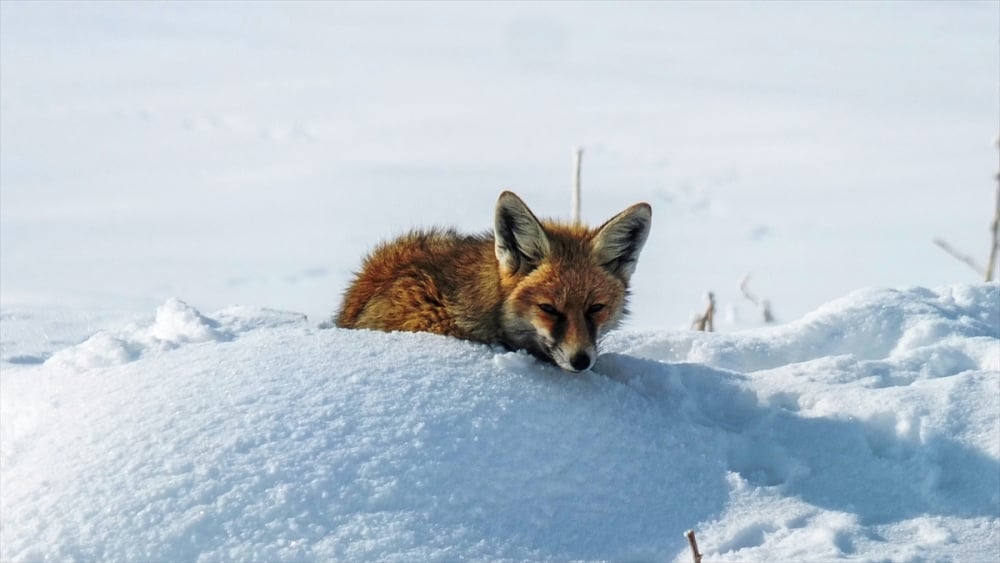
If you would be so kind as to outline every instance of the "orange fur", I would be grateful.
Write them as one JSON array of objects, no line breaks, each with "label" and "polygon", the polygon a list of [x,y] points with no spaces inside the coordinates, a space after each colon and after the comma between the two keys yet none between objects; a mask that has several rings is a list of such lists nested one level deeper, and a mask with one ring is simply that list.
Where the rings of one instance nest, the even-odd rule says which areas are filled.
[{"label": "orange fur", "polygon": [[[648,231],[649,206],[639,203],[597,229],[537,220],[517,197],[506,191],[497,203],[497,222],[494,233],[468,237],[451,230],[415,231],[377,247],[363,262],[361,270],[347,290],[335,324],[340,327],[398,331],[423,331],[529,351],[572,371],[589,368],[596,356],[597,340],[624,317],[629,275]],[[614,220],[627,214],[631,223]]]}]

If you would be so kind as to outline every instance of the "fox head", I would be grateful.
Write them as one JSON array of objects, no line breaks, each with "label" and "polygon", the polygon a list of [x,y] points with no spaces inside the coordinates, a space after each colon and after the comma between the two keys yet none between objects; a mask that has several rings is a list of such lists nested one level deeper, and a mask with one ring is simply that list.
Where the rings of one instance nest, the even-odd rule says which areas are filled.
[{"label": "fox head", "polygon": [[635,204],[615,216],[596,229],[539,220],[518,196],[507,190],[498,197],[495,213],[494,238],[501,283],[506,296],[501,313],[501,324],[508,345],[524,349],[569,371],[578,372],[591,368],[598,355],[598,343],[602,336],[618,325],[626,313],[629,280],[634,271],[639,254],[648,236],[651,219],[651,207],[646,203]]}]

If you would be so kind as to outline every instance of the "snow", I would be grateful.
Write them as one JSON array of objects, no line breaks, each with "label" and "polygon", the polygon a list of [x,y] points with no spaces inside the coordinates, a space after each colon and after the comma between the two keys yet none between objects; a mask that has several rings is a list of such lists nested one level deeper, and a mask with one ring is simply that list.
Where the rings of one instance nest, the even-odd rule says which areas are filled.
[{"label": "snow", "polygon": [[[691,560],[683,531],[693,527],[708,561],[995,561],[1000,550],[1000,284],[986,283],[929,242],[937,235],[981,261],[995,188],[1000,14],[999,3],[393,3],[3,3],[0,15],[0,560]],[[593,371],[570,375],[526,355],[425,334],[388,334],[323,328],[362,255],[380,240],[416,226],[445,225],[475,233],[489,227],[497,194],[513,189],[541,216],[568,216],[573,150],[583,146],[583,217],[596,224],[639,200],[653,205],[653,227],[633,280],[632,316],[625,329],[608,335]],[[751,291],[771,301],[780,324],[764,326],[737,286],[749,271]],[[688,331],[709,290],[718,298],[717,334]]]},{"label": "snow", "polygon": [[687,560],[683,530],[697,528],[704,553],[712,560],[989,560],[1000,542],[1000,284],[855,292],[787,325],[729,334],[626,330],[610,335],[592,372],[571,375],[526,355],[434,335],[319,329],[302,315],[238,306],[206,316],[176,298],[161,305],[154,316],[60,350],[39,366],[6,366],[2,381],[3,560],[383,560],[536,559]]},{"label": "snow", "polygon": [[1,24],[0,153],[0,296],[5,304],[52,303],[104,310],[146,311],[176,295],[209,312],[234,304],[252,304],[328,318],[364,251],[384,238],[417,226],[442,225],[477,233],[489,227],[498,193],[513,189],[540,216],[568,217],[574,148],[584,147],[582,218],[596,224],[639,200],[653,206],[653,226],[635,283],[634,328],[687,328],[708,290],[745,325],[757,316],[738,291],[739,280],[750,271],[753,292],[771,300],[778,320],[789,321],[860,287],[939,286],[978,278],[930,242],[936,235],[984,262],[996,169],[999,7],[988,3],[773,3],[497,4],[395,4],[385,7],[347,3],[219,4],[3,2]]}]

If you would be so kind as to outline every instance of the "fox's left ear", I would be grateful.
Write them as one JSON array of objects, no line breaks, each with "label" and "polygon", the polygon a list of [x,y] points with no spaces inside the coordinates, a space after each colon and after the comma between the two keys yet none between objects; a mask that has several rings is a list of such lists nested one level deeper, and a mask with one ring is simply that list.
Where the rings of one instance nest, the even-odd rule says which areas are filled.
[{"label": "fox's left ear", "polygon": [[639,254],[648,237],[651,221],[651,206],[646,203],[639,203],[631,206],[609,220],[598,229],[592,243],[592,250],[599,263],[609,271],[621,277],[627,282],[634,271]]},{"label": "fox's left ear", "polygon": [[511,274],[521,271],[526,273],[543,261],[549,254],[550,248],[547,236],[540,222],[523,201],[511,191],[505,191],[499,197],[496,205],[494,234],[495,242],[495,253],[502,271]]}]

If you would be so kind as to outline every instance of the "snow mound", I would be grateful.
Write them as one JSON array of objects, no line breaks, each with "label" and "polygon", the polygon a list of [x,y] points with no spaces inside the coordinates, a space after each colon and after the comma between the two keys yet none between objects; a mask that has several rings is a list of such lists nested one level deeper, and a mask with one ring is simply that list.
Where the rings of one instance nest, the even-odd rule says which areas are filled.
[{"label": "snow mound", "polygon": [[188,344],[229,341],[242,332],[255,328],[305,320],[305,316],[300,314],[241,307],[235,307],[221,311],[215,318],[208,318],[186,303],[173,297],[157,308],[155,320],[147,326],[132,325],[116,333],[101,331],[79,344],[55,353],[46,363],[83,371],[89,369],[123,364],[137,360],[145,354],[170,350]]},{"label": "snow mound", "polygon": [[697,528],[702,549],[712,560],[991,559],[1000,540],[1000,312],[1000,285],[856,292],[788,325],[728,335],[666,332],[618,332],[609,338],[593,372],[571,375],[519,354],[433,335],[318,329],[298,315],[236,307],[207,316],[175,299],[164,304],[149,325],[131,325],[58,352],[45,363],[2,374],[1,560],[452,560],[473,558],[688,560],[683,530]]},{"label": "snow mound", "polygon": [[652,332],[637,339],[635,334],[613,336],[615,343],[632,353],[664,361],[688,361],[744,372],[756,372],[819,359],[840,358],[848,363],[869,362],[901,369],[911,378],[943,377],[971,369],[999,370],[1000,362],[995,346],[1000,326],[1000,299],[996,284],[943,288],[939,293],[925,288],[860,290],[824,306],[795,322],[776,327],[737,333],[706,336],[693,332],[672,336],[669,347],[663,347],[661,333]]}]

